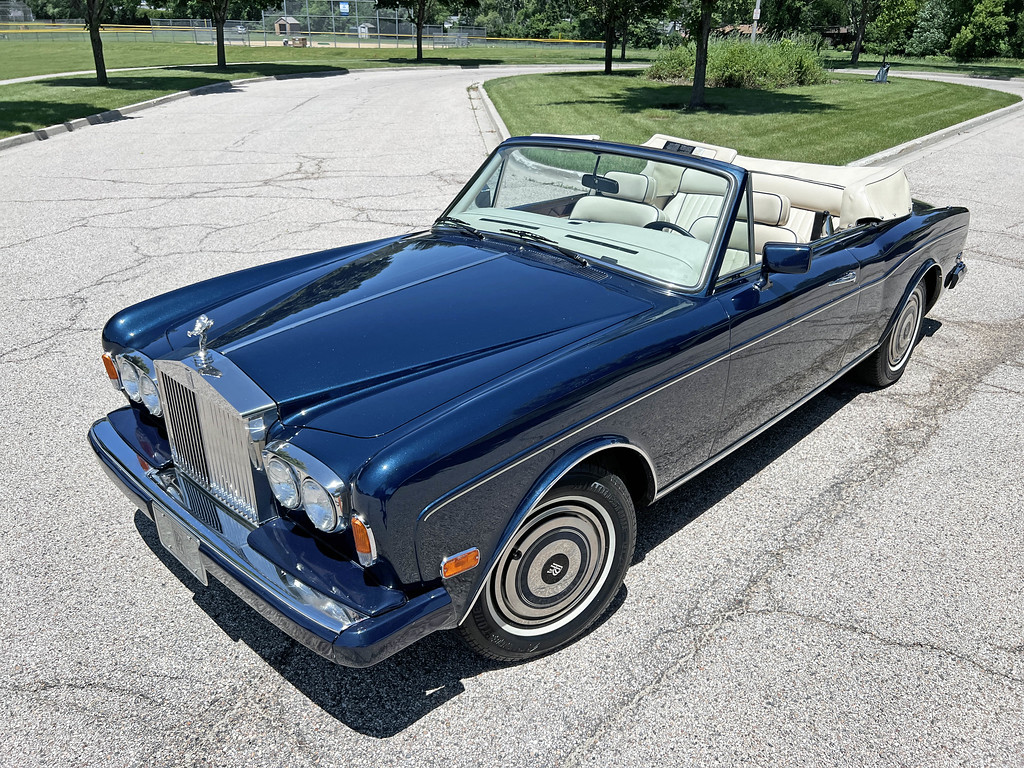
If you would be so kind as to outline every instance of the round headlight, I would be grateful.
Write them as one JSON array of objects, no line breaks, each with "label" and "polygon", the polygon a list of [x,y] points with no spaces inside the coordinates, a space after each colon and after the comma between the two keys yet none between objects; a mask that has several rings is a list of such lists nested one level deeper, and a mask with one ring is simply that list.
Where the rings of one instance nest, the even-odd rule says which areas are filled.
[{"label": "round headlight", "polygon": [[133,400],[137,402],[141,402],[140,383],[140,374],[137,368],[129,361],[126,358],[122,357],[117,359],[117,366],[123,388],[128,396]]},{"label": "round headlight", "polygon": [[156,384],[152,378],[145,374],[140,373],[139,380],[139,388],[142,401],[150,412],[155,416],[159,416],[163,413]]},{"label": "round headlight", "polygon": [[310,478],[305,478],[301,485],[302,505],[307,515],[317,528],[326,532],[333,532],[344,527],[344,519],[339,520],[338,512],[334,501],[330,494],[318,483]]},{"label": "round headlight", "polygon": [[299,506],[299,492],[296,477],[291,467],[281,459],[275,456],[268,459],[266,463],[266,473],[275,497],[285,508],[294,509]]}]

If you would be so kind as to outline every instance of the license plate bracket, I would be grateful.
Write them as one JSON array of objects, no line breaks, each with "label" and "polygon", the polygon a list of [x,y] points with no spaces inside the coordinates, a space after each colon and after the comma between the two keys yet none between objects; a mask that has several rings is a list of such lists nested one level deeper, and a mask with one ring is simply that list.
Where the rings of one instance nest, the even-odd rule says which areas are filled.
[{"label": "license plate bracket", "polygon": [[193,535],[168,512],[154,504],[153,512],[159,539],[164,548],[174,556],[187,570],[205,586],[209,584],[207,575],[199,553],[199,540]]}]

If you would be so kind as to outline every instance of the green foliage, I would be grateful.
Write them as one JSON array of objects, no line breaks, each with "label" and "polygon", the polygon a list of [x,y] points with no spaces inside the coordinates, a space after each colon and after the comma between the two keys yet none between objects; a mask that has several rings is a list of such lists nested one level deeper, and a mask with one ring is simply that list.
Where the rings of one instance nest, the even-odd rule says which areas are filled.
[{"label": "green foliage", "polygon": [[[752,44],[745,39],[711,40],[708,57],[707,86],[769,90],[795,85],[811,85],[823,83],[827,78],[819,56],[814,47],[807,42],[785,39]],[[694,73],[695,52],[691,46],[661,49],[655,61],[645,74],[648,79],[666,81],[691,80]]]},{"label": "green foliage", "polygon": [[919,8],[913,33],[906,47],[906,53],[911,56],[920,57],[941,54],[947,50],[955,30],[952,10],[948,0],[925,0]]},{"label": "green foliage", "polygon": [[1001,53],[1003,42],[1007,36],[1010,19],[1004,15],[1004,0],[979,0],[972,13],[968,24],[955,35],[950,45],[949,55],[960,63],[997,56]]},{"label": "green foliage", "polygon": [[656,59],[646,71],[645,75],[649,79],[659,81],[668,81],[691,80],[694,74],[695,52],[693,45],[683,45],[674,47],[662,47],[658,49]]},{"label": "green foliage", "polygon": [[917,0],[886,0],[875,19],[870,26],[868,31],[871,41],[879,45],[883,54],[887,54],[893,51],[903,51],[908,41],[917,12]]},{"label": "green foliage", "polygon": [[1015,17],[1014,24],[1015,30],[1010,36],[1008,42],[1008,47],[1012,56],[1016,58],[1024,58],[1024,10]]}]

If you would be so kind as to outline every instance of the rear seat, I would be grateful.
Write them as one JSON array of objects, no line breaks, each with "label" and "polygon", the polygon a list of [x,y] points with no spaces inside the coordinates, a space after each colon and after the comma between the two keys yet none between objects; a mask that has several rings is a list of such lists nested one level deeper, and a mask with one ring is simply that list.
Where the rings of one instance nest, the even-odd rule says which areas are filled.
[{"label": "rear seat", "polygon": [[774,193],[790,199],[790,213],[785,225],[797,234],[798,242],[811,242],[816,211],[828,211],[832,217],[833,228],[838,228],[844,188],[838,185],[815,181],[810,181],[787,176],[761,172],[753,172],[752,177],[755,192]]},{"label": "rear seat", "polygon": [[[796,243],[800,241],[797,233],[788,226],[791,212],[791,203],[787,196],[773,193],[753,192],[753,234],[755,254],[755,262],[759,262],[765,243],[770,242]],[[740,211],[728,243],[726,257],[722,272],[726,273],[749,266],[747,228],[740,223],[747,220],[745,205]],[[697,238],[709,243],[712,238],[717,220],[717,216],[709,215],[696,219],[689,231]]]},{"label": "rear seat", "polygon": [[661,210],[652,204],[657,195],[657,185],[653,178],[640,174],[612,171],[604,175],[618,183],[618,192],[599,195],[589,195],[576,202],[569,216],[570,220],[578,220],[617,223],[641,227],[660,219]]}]

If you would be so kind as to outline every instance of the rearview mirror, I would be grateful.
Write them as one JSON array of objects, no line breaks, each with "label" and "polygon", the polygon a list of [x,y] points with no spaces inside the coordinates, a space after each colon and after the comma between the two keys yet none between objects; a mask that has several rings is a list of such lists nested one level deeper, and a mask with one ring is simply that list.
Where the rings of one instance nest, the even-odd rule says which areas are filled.
[{"label": "rearview mirror", "polygon": [[596,191],[602,194],[609,194],[613,195],[619,193],[619,184],[616,180],[603,176],[592,174],[583,174],[581,181],[583,186]]},{"label": "rearview mirror", "polygon": [[772,242],[764,244],[762,258],[762,265],[765,270],[772,273],[793,274],[800,274],[809,271],[812,252],[811,246],[807,244]]}]

